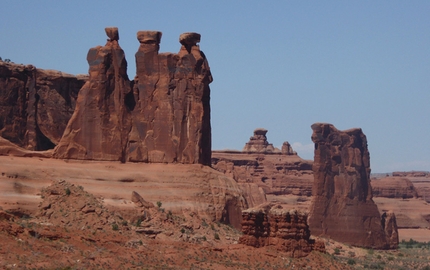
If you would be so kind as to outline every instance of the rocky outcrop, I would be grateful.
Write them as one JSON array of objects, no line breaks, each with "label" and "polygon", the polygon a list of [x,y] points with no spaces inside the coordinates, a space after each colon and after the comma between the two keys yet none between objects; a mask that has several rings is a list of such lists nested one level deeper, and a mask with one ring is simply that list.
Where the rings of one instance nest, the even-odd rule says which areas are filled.
[{"label": "rocky outcrop", "polygon": [[136,56],[137,73],[133,89],[135,104],[133,112],[133,126],[129,136],[129,154],[127,159],[131,161],[179,163],[198,163],[210,166],[211,158],[210,92],[209,85],[213,80],[206,57],[197,44],[200,40],[200,34],[194,33],[185,33],[180,36],[181,49],[178,54],[168,53],[159,54],[159,45],[161,38],[161,32],[151,31],[139,31],[138,36],[140,46]]},{"label": "rocky outcrop", "polygon": [[310,239],[310,231],[307,222],[307,214],[293,210],[286,210],[279,206],[274,206],[271,204],[265,204],[255,208],[242,211],[242,231],[244,235],[239,239],[239,243],[255,247],[274,246],[279,250],[287,253],[291,257],[297,258],[307,256],[313,250],[325,252],[324,243]]},{"label": "rocky outcrop", "polygon": [[418,196],[417,191],[412,183],[409,179],[402,177],[386,177],[379,179],[372,179],[371,183],[373,195],[375,197],[398,198],[404,199],[409,198],[417,198]]},{"label": "rocky outcrop", "polygon": [[158,53],[162,33],[157,31],[139,31],[137,35],[140,44],[136,57],[137,74],[134,81],[130,82],[126,73],[127,64],[123,51],[118,44],[118,28],[105,28],[109,39],[105,46],[100,46],[90,49],[87,58],[89,64],[90,79],[80,91],[75,113],[69,122],[65,133],[55,151],[55,157],[68,159],[113,160],[156,163],[198,163],[210,166],[211,156],[210,96],[209,84],[212,80],[210,69],[205,56],[197,44],[200,40],[200,33],[185,33],[180,36],[181,49],[178,54],[170,53]]},{"label": "rocky outcrop", "polygon": [[106,28],[106,33],[109,38],[105,46],[98,46],[90,49],[87,56],[87,60],[89,64],[89,79],[80,90],[75,111],[69,122],[62,138],[55,150],[54,156],[58,158],[67,159],[112,160],[125,160],[128,135],[131,125],[130,104],[127,103],[127,95],[131,95],[131,88],[127,73],[127,65],[124,52],[118,44],[118,28]]},{"label": "rocky outcrop", "polygon": [[0,136],[6,139],[19,147],[29,150],[35,150],[39,151],[51,149],[59,142],[68,121],[72,115],[75,107],[76,100],[79,90],[87,79],[87,76],[76,76],[56,71],[39,69],[31,65],[21,65],[0,61]]},{"label": "rocky outcrop", "polygon": [[384,212],[381,216],[382,220],[381,218],[382,225],[384,228],[385,233],[387,241],[388,248],[390,249],[394,249],[398,248],[399,240],[398,229],[395,214],[391,211],[387,211],[389,212]]},{"label": "rocky outcrop", "polygon": [[327,236],[335,240],[357,246],[382,249],[391,247],[392,243],[388,240],[390,236],[385,234],[385,226],[381,221],[381,217],[377,207],[372,198],[372,192],[370,182],[370,159],[367,147],[367,140],[361,129],[357,128],[339,132],[332,124],[317,123],[312,125],[312,140],[315,144],[315,152],[313,168],[314,176],[313,195],[309,219],[309,225],[313,234]]},{"label": "rocky outcrop", "polygon": [[[266,201],[265,196],[256,196],[259,194],[264,194],[285,195],[290,194],[306,196],[311,196],[312,192],[312,162],[300,158],[292,148],[288,142],[284,142],[281,151],[269,143],[266,136],[267,130],[259,128],[254,131],[254,135],[245,146],[243,151],[212,151],[212,167],[219,171],[224,173],[237,181],[244,191],[255,190],[252,192],[245,192],[245,194],[252,194],[252,198],[249,196],[245,196],[251,207],[255,206]],[[257,192],[258,189],[262,191]]]},{"label": "rocky outcrop", "polygon": [[401,172],[397,171],[392,173],[393,177],[430,177],[430,172],[426,171],[415,171]]},{"label": "rocky outcrop", "polygon": [[266,154],[271,153],[281,153],[285,155],[297,155],[297,153],[293,150],[291,146],[287,141],[282,144],[282,150],[275,148],[272,144],[267,141],[266,132],[267,134],[268,130],[262,128],[258,128],[254,130],[254,135],[250,137],[250,140],[245,145],[242,151],[249,153],[262,153]]}]

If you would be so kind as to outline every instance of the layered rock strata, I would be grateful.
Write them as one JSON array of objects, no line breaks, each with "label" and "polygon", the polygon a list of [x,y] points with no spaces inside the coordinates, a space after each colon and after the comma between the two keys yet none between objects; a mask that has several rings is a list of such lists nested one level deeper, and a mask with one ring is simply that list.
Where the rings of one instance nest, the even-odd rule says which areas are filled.
[{"label": "layered rock strata", "polygon": [[200,33],[185,33],[180,36],[181,49],[178,54],[158,52],[162,33],[157,31],[140,31],[136,34],[140,44],[136,57],[137,74],[134,81],[130,82],[126,72],[127,64],[124,53],[118,44],[119,35],[117,28],[105,28],[109,38],[105,46],[100,46],[90,49],[87,58],[89,64],[90,79],[80,91],[76,109],[59,144],[55,150],[55,157],[70,159],[111,160],[157,163],[198,163],[210,166],[211,157],[210,92],[209,85],[212,81],[210,69],[204,53],[199,49]]},{"label": "layered rock strata", "polygon": [[412,183],[408,178],[400,177],[383,177],[385,178],[371,180],[371,183],[373,195],[375,197],[398,198],[404,199],[411,198],[418,198],[418,193],[415,187]]},{"label": "layered rock strata", "polygon": [[22,65],[0,61],[0,136],[14,144],[26,150],[35,150],[39,151],[51,149],[59,142],[67,124],[74,111],[76,100],[79,90],[87,80],[87,76],[76,76],[57,71],[39,69],[31,65]]},{"label": "layered rock strata", "polygon": [[275,148],[267,140],[266,134],[267,130],[259,128],[254,131],[254,135],[245,146],[243,151],[212,151],[212,167],[236,180],[245,192],[247,200],[251,207],[255,206],[266,201],[264,194],[283,195],[292,194],[306,196],[311,196],[312,192],[312,162],[300,158],[288,142],[284,142],[281,150]]},{"label": "layered rock strata", "polygon": [[324,243],[310,239],[310,231],[307,222],[307,214],[296,210],[288,210],[284,209],[280,206],[274,206],[271,204],[265,204],[258,207],[242,211],[242,231],[244,235],[239,239],[239,243],[255,247],[274,246],[279,250],[287,253],[291,257],[297,258],[306,256],[314,249],[325,253]]},{"label": "layered rock strata", "polygon": [[312,125],[312,140],[315,144],[315,152],[313,168],[314,176],[313,195],[309,219],[309,225],[313,234],[327,236],[335,240],[357,246],[382,249],[395,246],[390,239],[391,235],[387,235],[377,207],[372,198],[372,192],[370,182],[370,159],[367,147],[367,140],[361,129],[357,128],[339,132],[332,124],[317,123]]}]

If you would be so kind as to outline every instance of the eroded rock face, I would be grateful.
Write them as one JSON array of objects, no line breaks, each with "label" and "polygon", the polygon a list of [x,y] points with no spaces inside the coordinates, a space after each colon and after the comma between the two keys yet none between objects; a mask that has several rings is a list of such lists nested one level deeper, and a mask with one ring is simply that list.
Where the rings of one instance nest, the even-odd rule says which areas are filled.
[{"label": "eroded rock face", "polygon": [[244,235],[239,239],[239,243],[255,247],[274,246],[280,251],[287,252],[288,256],[297,258],[306,256],[314,249],[325,253],[324,243],[310,239],[310,231],[307,222],[307,214],[293,210],[286,210],[279,206],[275,206],[271,204],[264,204],[257,207],[242,211],[242,231]]},{"label": "eroded rock face", "polygon": [[138,36],[140,46],[136,56],[137,73],[133,90],[136,105],[133,111],[133,127],[129,137],[129,151],[128,160],[133,161],[174,163],[197,163],[210,165],[211,153],[210,98],[209,84],[212,80],[210,69],[205,56],[197,44],[200,40],[200,35],[196,33],[185,33],[180,36],[180,42],[182,46],[178,54],[168,53],[158,54],[161,32],[151,31],[139,31]]},{"label": "eroded rock face", "polygon": [[79,90],[87,79],[87,76],[76,76],[52,70],[48,70],[38,69],[31,65],[21,65],[0,61],[0,136],[6,139],[14,144],[27,150],[36,150],[38,151],[52,149],[59,141],[68,122],[74,111],[76,100]]},{"label": "eroded rock face", "polygon": [[131,119],[130,110],[126,101],[128,94],[131,94],[130,82],[126,73],[127,64],[124,53],[118,43],[118,29],[114,28],[106,28],[106,32],[109,38],[105,46],[98,46],[90,49],[87,56],[87,60],[89,64],[89,79],[80,91],[77,102],[75,111],[69,122],[62,138],[55,150],[54,156],[58,158],[69,159],[112,160],[119,160],[124,161],[126,151],[128,135],[131,125]]},{"label": "eroded rock face", "polygon": [[400,177],[384,177],[384,178],[372,180],[371,182],[373,194],[374,197],[398,198],[406,199],[407,198],[417,198],[418,194],[416,188],[408,178]]},{"label": "eroded rock face", "polygon": [[312,125],[312,139],[315,144],[315,152],[313,168],[314,175],[313,196],[309,220],[309,224],[312,234],[328,236],[335,240],[357,246],[372,248],[389,248],[391,244],[387,237],[378,209],[372,198],[372,192],[370,182],[370,161],[366,137],[359,128],[339,132],[332,124],[317,123]]},{"label": "eroded rock face", "polygon": [[284,142],[281,151],[269,143],[266,136],[267,130],[259,128],[254,131],[254,135],[245,146],[243,151],[212,151],[212,167],[217,170],[224,173],[237,181],[244,191],[247,200],[250,207],[266,202],[266,198],[265,194],[282,195],[291,194],[305,196],[311,196],[312,192],[312,162],[300,158],[288,142]]},{"label": "eroded rock face", "polygon": [[61,158],[98,160],[114,160],[156,163],[198,163],[210,166],[211,154],[210,97],[209,84],[212,79],[207,59],[196,43],[200,41],[200,35],[196,33],[185,33],[180,36],[181,48],[178,54],[170,53],[158,54],[162,33],[157,31],[139,31],[137,35],[140,44],[136,57],[137,74],[134,81],[130,82],[126,73],[127,64],[123,51],[118,44],[118,28],[107,28],[106,33],[109,38],[105,46],[100,46],[90,49],[87,59],[90,66],[90,79],[80,92],[76,110],[68,125],[63,137],[56,149],[55,156]]},{"label": "eroded rock face", "polygon": [[381,221],[386,235],[388,247],[390,249],[394,249],[398,248],[399,240],[398,230],[395,213],[391,211],[387,211],[389,212],[384,212],[381,217]]}]

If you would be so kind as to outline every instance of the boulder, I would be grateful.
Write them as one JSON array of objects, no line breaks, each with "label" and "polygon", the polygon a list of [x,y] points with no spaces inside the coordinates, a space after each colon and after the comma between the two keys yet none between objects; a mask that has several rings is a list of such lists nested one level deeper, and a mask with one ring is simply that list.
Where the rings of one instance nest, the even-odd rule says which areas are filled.
[{"label": "boulder", "polygon": [[377,206],[372,199],[372,192],[370,182],[370,159],[367,144],[367,140],[362,130],[358,128],[340,131],[330,124],[317,123],[312,125],[312,140],[315,144],[315,152],[313,168],[314,176],[313,195],[309,219],[309,224],[312,234],[326,236],[340,242],[362,247],[384,249],[392,246],[385,231],[385,227],[381,219]]}]

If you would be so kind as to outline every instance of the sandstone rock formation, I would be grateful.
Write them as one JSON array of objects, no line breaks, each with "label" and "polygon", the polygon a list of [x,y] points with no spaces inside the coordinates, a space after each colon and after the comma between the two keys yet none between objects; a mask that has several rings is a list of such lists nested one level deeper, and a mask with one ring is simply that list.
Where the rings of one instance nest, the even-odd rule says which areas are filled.
[{"label": "sandstone rock formation", "polygon": [[400,177],[383,177],[385,178],[376,179],[372,180],[371,183],[373,195],[375,197],[398,198],[404,199],[409,198],[417,198],[418,194],[416,189],[412,183],[408,178]]},{"label": "sandstone rock formation", "polygon": [[73,113],[77,97],[79,90],[88,78],[85,76],[75,76],[57,71],[38,69],[31,65],[21,65],[0,61],[0,136],[14,144],[27,150],[36,150],[40,151],[54,148],[59,141],[67,124],[68,121]]},{"label": "sandstone rock formation", "polygon": [[158,54],[161,32],[151,31],[139,31],[138,36],[140,46],[136,56],[137,73],[133,90],[136,105],[133,111],[133,126],[129,136],[129,161],[160,162],[198,163],[210,166],[211,158],[210,94],[209,84],[212,80],[210,69],[205,56],[197,44],[200,40],[200,34],[194,33],[185,33],[180,36],[181,49],[178,54],[168,53]]},{"label": "sandstone rock formation", "polygon": [[242,231],[244,235],[239,239],[239,243],[256,247],[271,246],[275,246],[279,251],[287,252],[288,256],[297,258],[306,256],[313,250],[325,252],[324,243],[310,239],[310,231],[307,222],[307,214],[293,210],[286,210],[279,206],[274,206],[271,204],[265,204],[257,207],[242,211]]},{"label": "sandstone rock formation", "polygon": [[76,109],[55,152],[56,158],[99,160],[114,160],[156,163],[198,163],[210,166],[211,156],[210,96],[209,84],[212,80],[210,69],[205,56],[197,44],[200,40],[200,33],[185,33],[180,36],[181,49],[178,54],[170,53],[158,53],[162,33],[157,31],[140,31],[136,34],[140,44],[136,57],[137,74],[134,81],[130,82],[126,73],[127,64],[123,51],[118,44],[118,28],[105,28],[109,38],[105,46],[100,46],[90,49],[87,58],[89,64],[90,79],[80,91]]},{"label": "sandstone rock formation", "polygon": [[237,181],[245,193],[249,206],[253,207],[266,201],[264,194],[284,195],[289,194],[311,196],[312,192],[312,162],[300,158],[293,150],[288,142],[285,142],[281,151],[268,142],[266,136],[267,130],[259,128],[254,131],[254,135],[245,146],[243,151],[212,151],[212,167],[219,171],[224,173]]},{"label": "sandstone rock formation", "polygon": [[131,125],[130,107],[127,106],[127,95],[131,94],[130,82],[127,75],[127,65],[124,52],[118,44],[118,28],[106,28],[106,32],[109,38],[105,46],[98,46],[90,49],[87,56],[87,60],[89,64],[89,79],[82,88],[79,93],[75,111],[69,122],[62,138],[55,150],[54,156],[58,158],[67,159],[112,160],[125,161],[128,135]]},{"label": "sandstone rock formation", "polygon": [[370,182],[370,161],[366,137],[359,128],[342,131],[337,130],[332,124],[317,123],[312,125],[312,140],[315,144],[315,152],[313,168],[314,175],[313,196],[309,219],[309,224],[312,234],[327,236],[335,240],[357,246],[373,248],[389,248],[394,245],[388,238],[392,235],[386,235],[385,228],[376,204],[372,201],[372,192]]},{"label": "sandstone rock formation", "polygon": [[395,249],[398,247],[399,241],[398,229],[395,214],[391,211],[387,211],[389,212],[384,212],[381,217],[382,226],[383,226],[387,240],[388,248],[391,249]]}]

